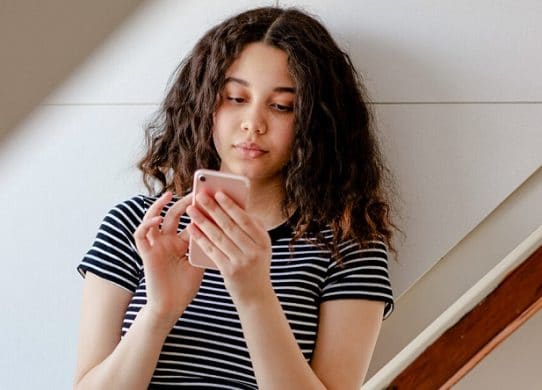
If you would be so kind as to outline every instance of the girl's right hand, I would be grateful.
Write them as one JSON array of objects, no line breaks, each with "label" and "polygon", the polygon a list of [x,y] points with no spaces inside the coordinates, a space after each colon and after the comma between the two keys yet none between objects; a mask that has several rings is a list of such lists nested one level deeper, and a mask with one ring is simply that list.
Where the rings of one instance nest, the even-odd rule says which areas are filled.
[{"label": "girl's right hand", "polygon": [[178,319],[195,296],[200,286],[204,270],[200,268],[193,267],[188,261],[187,255],[188,243],[188,232],[185,228],[181,233],[177,233],[180,217],[185,213],[187,206],[191,204],[193,194],[188,194],[176,202],[168,211],[165,217],[160,217],[160,212],[172,200],[172,193],[168,191],[155,201],[145,215],[142,222],[134,234],[136,246],[143,261],[146,286],[147,301],[146,310],[161,320],[168,321],[172,326]]}]

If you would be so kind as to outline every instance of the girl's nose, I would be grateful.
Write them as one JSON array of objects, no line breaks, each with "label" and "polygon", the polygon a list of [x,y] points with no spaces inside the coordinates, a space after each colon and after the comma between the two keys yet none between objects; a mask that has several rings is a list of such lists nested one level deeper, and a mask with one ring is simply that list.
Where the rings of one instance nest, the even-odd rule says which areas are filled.
[{"label": "girl's nose", "polygon": [[266,126],[265,121],[261,113],[259,108],[253,108],[246,113],[246,116],[242,122],[241,125],[242,130],[247,131],[253,132],[259,135],[265,134],[267,130]]}]

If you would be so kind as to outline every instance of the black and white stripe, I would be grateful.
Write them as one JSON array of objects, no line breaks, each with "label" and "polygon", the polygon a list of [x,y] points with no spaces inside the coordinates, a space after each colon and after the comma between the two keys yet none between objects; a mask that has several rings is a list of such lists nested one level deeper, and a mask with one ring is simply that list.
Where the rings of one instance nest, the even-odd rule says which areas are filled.
[{"label": "black and white stripe", "polygon": [[[295,337],[305,358],[311,360],[317,333],[319,305],[324,301],[338,299],[364,299],[385,301],[385,318],[392,312],[393,298],[389,280],[387,248],[384,243],[375,241],[369,248],[362,248],[353,239],[339,244],[340,263],[332,259],[330,251],[316,245],[313,239],[302,239],[289,246],[294,231],[286,223],[268,232],[272,241],[271,277],[273,286]],[[236,309],[218,271],[206,270],[198,294],[172,329],[163,346],[150,388],[177,387],[231,389],[253,389],[257,388],[252,366]],[[117,205],[106,215],[99,229],[95,242],[77,268],[83,276],[88,270],[130,291],[134,294],[126,312],[122,328],[123,335],[128,331],[138,312],[146,302],[145,282],[142,263],[136,249],[133,234],[143,217],[145,212],[157,198],[140,195]],[[183,229],[189,222],[188,216],[182,216],[179,229]],[[325,229],[321,234],[327,239],[331,239],[331,232]]]}]

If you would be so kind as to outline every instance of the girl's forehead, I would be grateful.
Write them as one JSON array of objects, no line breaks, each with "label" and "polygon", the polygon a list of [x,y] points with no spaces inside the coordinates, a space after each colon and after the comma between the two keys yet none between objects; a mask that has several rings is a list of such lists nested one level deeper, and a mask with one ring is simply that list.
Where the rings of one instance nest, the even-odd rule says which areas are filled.
[{"label": "girl's forehead", "polygon": [[287,53],[280,49],[260,42],[247,45],[243,50],[239,56],[231,65],[226,72],[226,80],[246,81],[246,87],[256,83],[267,83],[278,84],[282,87],[294,88],[294,82],[290,74],[288,66],[288,57]]}]

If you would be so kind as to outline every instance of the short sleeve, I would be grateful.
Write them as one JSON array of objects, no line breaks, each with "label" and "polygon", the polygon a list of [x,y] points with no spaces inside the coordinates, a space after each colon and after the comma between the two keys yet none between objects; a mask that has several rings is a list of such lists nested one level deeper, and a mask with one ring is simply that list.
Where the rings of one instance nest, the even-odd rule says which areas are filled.
[{"label": "short sleeve", "polygon": [[145,206],[143,196],[134,197],[115,206],[107,213],[100,226],[94,242],[76,269],[84,277],[88,271],[132,292],[137,288],[142,271],[142,261],[138,254],[133,235],[142,220],[145,213]]},{"label": "short sleeve", "polygon": [[326,278],[322,291],[322,301],[340,299],[363,299],[383,301],[385,303],[384,318],[388,317],[393,310],[394,303],[388,268],[388,252],[387,247],[383,242],[377,241],[370,242],[367,246],[363,247],[353,239],[341,244],[339,248],[340,261],[332,261],[327,270]]}]

